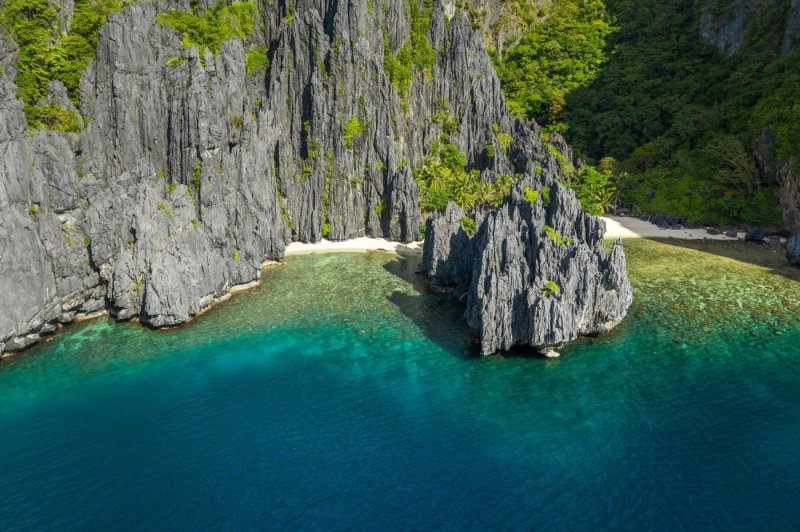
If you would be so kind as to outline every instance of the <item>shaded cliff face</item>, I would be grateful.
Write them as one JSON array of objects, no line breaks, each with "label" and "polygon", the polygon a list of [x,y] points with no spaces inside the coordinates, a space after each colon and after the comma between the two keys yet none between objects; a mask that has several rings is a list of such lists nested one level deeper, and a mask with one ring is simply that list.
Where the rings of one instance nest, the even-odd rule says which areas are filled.
[{"label": "shaded cliff face", "polygon": [[[723,5],[707,0],[697,0],[696,5],[701,23],[701,35],[730,57],[740,51],[744,54],[760,53],[766,48],[787,57],[800,47],[800,0],[737,0]],[[769,124],[764,127],[754,154],[758,179],[774,182],[777,187],[777,197],[783,221],[789,230],[800,230],[800,191],[795,170],[797,156],[796,152],[787,157],[784,149],[783,157],[776,153],[776,136],[773,125]],[[789,102],[780,102],[788,106]]]},{"label": "shaded cliff face", "polygon": [[[189,2],[138,3],[110,16],[100,33],[96,58],[82,75],[80,108],[73,107],[61,82],[50,83],[48,100],[79,112],[86,124],[80,134],[41,131],[30,128],[16,93],[16,49],[13,39],[0,33],[0,155],[0,289],[5,299],[0,311],[0,352],[21,349],[79,315],[105,309],[122,319],[137,317],[154,327],[181,324],[233,287],[259,278],[262,261],[282,259],[286,242],[373,236],[412,242],[420,237],[419,189],[410,172],[443,131],[435,116],[445,102],[457,123],[450,133],[451,142],[467,155],[468,164],[492,181],[499,173],[538,172],[555,180],[557,166],[531,126],[512,120],[480,37],[472,29],[468,14],[459,9],[449,21],[434,1],[427,38],[436,55],[432,68],[416,72],[408,90],[401,93],[387,75],[385,41],[392,56],[411,38],[410,7],[400,0],[379,3],[358,0],[350,3],[307,1],[262,8],[251,37],[227,41],[217,55],[181,45],[181,36],[156,21],[157,14],[174,7],[189,10]],[[269,49],[269,66],[248,74],[244,55],[255,46]],[[496,135],[512,131],[516,138],[506,154]],[[496,146],[496,157],[486,158],[486,145]]]},{"label": "shaded cliff face", "polygon": [[736,0],[729,2],[716,2],[712,0],[696,0],[696,5],[700,19],[702,36],[712,42],[721,51],[731,55],[739,51],[744,47],[752,46],[755,40],[763,38],[765,32],[769,32],[772,38],[779,40],[777,44],[783,55],[789,55],[800,43],[800,0]]},{"label": "shaded cliff face", "polygon": [[[702,36],[710,41],[720,50],[730,56],[738,52],[745,54],[759,53],[768,48],[783,56],[789,56],[800,48],[800,0],[739,0],[722,5],[707,0],[697,1],[697,8],[700,16]],[[786,148],[782,154],[776,154],[776,133],[772,124],[766,124],[754,152],[758,179],[774,182],[777,187],[777,198],[783,221],[788,229],[794,231],[800,229],[800,188],[796,174],[797,148],[787,157]],[[784,101],[780,105],[790,106],[790,102]]]}]

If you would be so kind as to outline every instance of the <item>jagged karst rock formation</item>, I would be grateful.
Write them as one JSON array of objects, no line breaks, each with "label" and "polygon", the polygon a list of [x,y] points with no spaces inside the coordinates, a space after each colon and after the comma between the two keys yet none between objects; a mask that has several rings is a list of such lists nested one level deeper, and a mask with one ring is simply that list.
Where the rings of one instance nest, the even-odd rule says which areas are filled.
[{"label": "jagged karst rock formation", "polygon": [[[254,33],[245,40],[231,39],[215,54],[182,45],[181,36],[156,21],[157,14],[175,8],[190,10],[190,1],[137,2],[110,16],[100,32],[96,58],[82,75],[79,106],[72,105],[61,82],[50,83],[48,100],[79,112],[85,124],[80,134],[35,130],[27,122],[15,87],[17,50],[13,38],[0,31],[0,290],[0,352],[20,350],[80,315],[104,310],[121,319],[138,318],[154,327],[184,323],[234,286],[259,279],[262,261],[282,259],[287,242],[374,236],[412,242],[420,237],[419,188],[411,172],[444,129],[434,117],[445,106],[457,120],[449,137],[486,180],[517,172],[555,183],[558,165],[544,147],[534,127],[511,118],[481,38],[473,31],[468,13],[460,9],[448,21],[439,2],[434,2],[427,37],[437,56],[430,70],[417,72],[407,93],[401,93],[386,74],[385,56],[396,53],[410,38],[409,6],[404,0],[339,2],[321,1],[282,2],[259,10]],[[244,54],[256,46],[269,50],[269,66],[248,74]],[[515,139],[506,151],[496,133],[511,132]],[[58,14],[65,29],[71,19],[68,2]],[[346,139],[345,130],[353,120],[362,126]],[[201,10],[215,4],[206,0],[196,3]],[[596,237],[588,229],[574,238]],[[487,146],[493,146],[497,155],[487,158]]]},{"label": "jagged karst rock formation", "polygon": [[[465,214],[453,203],[443,215],[435,215],[428,221],[423,258],[423,265],[434,284],[454,287],[455,295],[466,302],[465,317],[480,340],[482,353],[490,354],[519,345],[527,345],[547,353],[577,338],[608,332],[624,318],[632,301],[632,290],[627,277],[625,258],[621,242],[616,241],[610,254],[606,254],[603,241],[605,229],[602,220],[584,213],[573,193],[556,181],[531,181],[519,183],[501,206],[479,219],[478,231],[470,238],[461,224]],[[536,190],[536,199],[531,201],[531,190]]]}]

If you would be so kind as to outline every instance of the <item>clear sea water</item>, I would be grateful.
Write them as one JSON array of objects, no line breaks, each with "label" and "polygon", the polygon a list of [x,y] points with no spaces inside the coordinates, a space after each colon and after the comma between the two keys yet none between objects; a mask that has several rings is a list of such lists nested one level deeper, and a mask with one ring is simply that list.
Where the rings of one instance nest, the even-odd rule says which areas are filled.
[{"label": "clear sea water", "polygon": [[180,330],[156,331],[103,319],[67,328],[44,345],[0,363],[0,530],[44,529],[321,529],[325,530],[420,529],[478,530],[495,529],[799,529],[800,521],[800,277],[774,248],[695,242],[690,248],[648,241],[626,243],[636,300],[628,319],[612,335],[578,342],[553,361],[525,355],[479,358],[451,298],[430,294],[413,271],[417,260],[384,253],[299,255],[265,271],[263,286],[235,296]]}]

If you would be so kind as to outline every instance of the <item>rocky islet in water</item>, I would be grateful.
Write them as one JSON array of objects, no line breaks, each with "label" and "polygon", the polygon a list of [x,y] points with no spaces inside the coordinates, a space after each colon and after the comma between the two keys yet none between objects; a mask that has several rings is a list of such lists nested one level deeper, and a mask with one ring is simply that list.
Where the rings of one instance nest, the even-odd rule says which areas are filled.
[{"label": "rocky islet in water", "polygon": [[457,296],[466,303],[467,321],[480,340],[482,353],[489,354],[507,350],[517,345],[530,346],[550,356],[558,356],[556,349],[577,338],[609,332],[624,318],[633,299],[633,293],[627,275],[625,256],[620,239],[614,242],[608,255],[603,240],[605,227],[602,221],[583,212],[575,196],[565,187],[556,182],[535,183],[531,180],[517,185],[510,196],[499,208],[479,217],[480,224],[472,237],[464,229],[465,213],[452,203],[443,215],[434,215],[427,223],[423,260],[423,268],[435,284],[454,287]]}]

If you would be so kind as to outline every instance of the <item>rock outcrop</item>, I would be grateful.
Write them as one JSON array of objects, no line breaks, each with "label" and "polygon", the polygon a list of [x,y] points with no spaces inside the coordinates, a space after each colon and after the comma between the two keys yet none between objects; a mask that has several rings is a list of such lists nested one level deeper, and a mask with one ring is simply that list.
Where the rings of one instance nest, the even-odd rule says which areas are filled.
[{"label": "rock outcrop", "polygon": [[[409,6],[404,0],[338,2],[305,0],[262,7],[252,36],[226,42],[216,55],[183,45],[179,34],[155,21],[158,13],[170,9],[209,8],[214,1],[163,0],[133,4],[110,16],[100,32],[96,56],[81,77],[79,113],[85,125],[80,134],[35,130],[28,126],[16,88],[16,48],[12,38],[0,32],[0,294],[0,352],[20,350],[80,315],[105,309],[119,319],[137,318],[155,327],[182,324],[233,287],[259,279],[262,261],[282,259],[287,242],[374,236],[412,242],[420,237],[419,189],[409,169],[419,164],[444,127],[437,115],[445,111],[456,120],[448,124],[450,141],[466,154],[468,165],[488,179],[519,173],[554,184],[559,168],[540,140],[535,126],[511,118],[487,53],[464,8],[445,18],[443,4],[433,2],[427,39],[436,56],[432,68],[416,72],[408,90],[402,94],[388,76],[385,61],[409,42],[411,29]],[[256,46],[268,50],[269,65],[248,74],[244,55]],[[53,82],[48,99],[72,107],[60,82]],[[505,150],[497,134],[513,134],[515,140]],[[361,126],[345,139],[346,125],[355,121]],[[68,27],[71,17],[64,11],[59,23]],[[488,145],[494,146],[495,157],[485,156]]]},{"label": "rock outcrop", "polygon": [[795,233],[787,239],[786,245],[787,253],[787,258],[791,266],[800,267],[800,233]]},{"label": "rock outcrop", "polygon": [[438,285],[453,286],[455,295],[466,302],[465,318],[480,340],[482,353],[491,354],[520,344],[530,346],[546,354],[580,336],[588,336],[608,332],[624,318],[632,301],[632,289],[627,278],[625,258],[621,242],[615,242],[610,253],[606,253],[603,240],[605,228],[602,220],[584,213],[573,193],[556,181],[550,183],[529,179],[517,184],[511,195],[499,208],[488,213],[480,221],[476,234],[469,238],[462,226],[463,212],[452,203],[443,215],[434,215],[427,223],[423,263],[431,280]]}]

